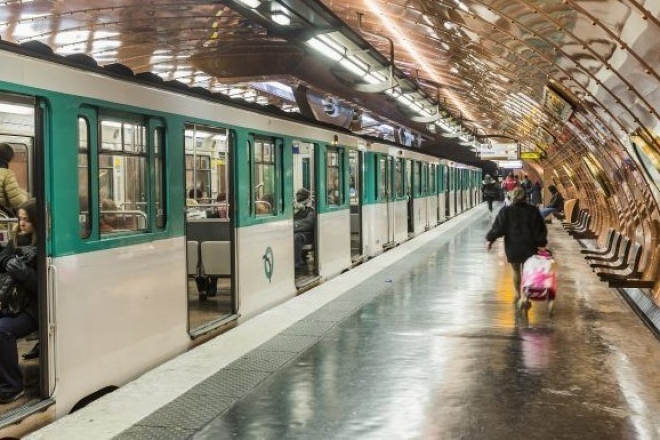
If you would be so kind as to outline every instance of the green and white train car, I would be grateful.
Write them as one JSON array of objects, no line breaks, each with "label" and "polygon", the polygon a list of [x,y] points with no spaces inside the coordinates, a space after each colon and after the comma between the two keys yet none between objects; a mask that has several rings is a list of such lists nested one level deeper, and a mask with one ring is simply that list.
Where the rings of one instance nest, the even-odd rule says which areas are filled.
[{"label": "green and white train car", "polygon": [[[38,54],[0,41],[0,141],[12,144],[19,158],[11,164],[22,185],[38,202],[40,328],[37,335],[42,348],[38,359],[21,363],[28,379],[25,398],[0,410],[0,434],[17,436],[85,404],[227,328],[290,299],[304,290],[428,229],[478,203],[477,179],[481,171],[344,131],[230,102],[224,98],[92,66],[83,66],[51,54]],[[315,239],[303,247],[304,268],[294,269],[294,193],[300,187],[310,189],[315,216]],[[34,342],[18,341],[19,353]]]}]

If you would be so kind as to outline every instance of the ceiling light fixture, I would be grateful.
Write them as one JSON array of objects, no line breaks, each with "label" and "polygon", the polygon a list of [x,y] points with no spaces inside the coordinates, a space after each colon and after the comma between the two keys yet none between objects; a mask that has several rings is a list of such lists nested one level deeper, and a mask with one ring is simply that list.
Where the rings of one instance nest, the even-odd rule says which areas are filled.
[{"label": "ceiling light fixture", "polygon": [[258,8],[261,4],[260,0],[237,0],[238,2],[243,4],[247,6],[252,9],[254,9]]}]

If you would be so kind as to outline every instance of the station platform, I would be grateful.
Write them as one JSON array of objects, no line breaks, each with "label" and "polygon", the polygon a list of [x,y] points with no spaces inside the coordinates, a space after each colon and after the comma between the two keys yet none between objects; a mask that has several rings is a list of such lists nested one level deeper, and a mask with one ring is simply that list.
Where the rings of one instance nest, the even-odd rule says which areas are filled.
[{"label": "station platform", "polygon": [[487,252],[484,238],[494,216],[482,205],[268,312],[159,367],[109,395],[31,435],[29,439],[386,439],[572,439],[660,439],[660,375],[655,373],[660,362],[660,345],[654,334],[617,291],[600,282],[581,257],[579,244],[566,234],[556,221],[549,225],[549,243],[558,264],[558,290],[555,315],[549,319],[545,303],[534,303],[526,319],[515,310],[512,274],[505,260],[501,239]]}]

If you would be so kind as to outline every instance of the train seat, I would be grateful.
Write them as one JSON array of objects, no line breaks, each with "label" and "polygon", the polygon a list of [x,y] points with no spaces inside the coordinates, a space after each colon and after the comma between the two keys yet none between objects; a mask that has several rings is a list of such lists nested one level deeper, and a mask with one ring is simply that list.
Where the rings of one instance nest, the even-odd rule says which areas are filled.
[{"label": "train seat", "polygon": [[201,260],[205,275],[230,276],[231,274],[231,246],[229,241],[205,241],[201,243]]}]

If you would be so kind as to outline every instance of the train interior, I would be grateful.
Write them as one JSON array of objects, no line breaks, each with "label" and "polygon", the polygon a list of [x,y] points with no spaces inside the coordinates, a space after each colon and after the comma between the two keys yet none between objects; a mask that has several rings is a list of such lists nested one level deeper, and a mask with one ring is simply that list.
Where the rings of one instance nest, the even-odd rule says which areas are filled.
[{"label": "train interior", "polygon": [[351,257],[354,263],[361,261],[363,257],[362,220],[361,186],[360,171],[364,165],[362,165],[363,157],[362,153],[356,150],[349,151],[349,186],[350,208],[350,223],[351,245]]},{"label": "train interior", "polygon": [[[30,197],[34,196],[33,168],[35,149],[35,106],[33,102],[10,95],[0,94],[0,143],[9,143],[14,151],[14,157],[9,163],[9,169],[13,171],[17,178],[19,185]],[[40,354],[46,344],[42,344],[39,350],[39,332],[34,332],[17,340],[17,344],[19,364],[24,376],[25,386],[25,395],[11,404],[0,407],[0,415],[6,413],[31,401],[40,399],[41,394],[40,385],[41,381]],[[3,249],[16,234],[17,222],[16,213],[8,210],[0,213],[0,243]]]},{"label": "train interior", "polygon": [[189,332],[194,335],[231,317],[236,312],[236,297],[235,293],[232,260],[234,240],[233,227],[230,216],[231,189],[229,131],[225,129],[188,125],[185,129],[186,217],[186,244]]},{"label": "train interior", "polygon": [[[299,141],[294,141],[293,148],[293,186],[296,198],[293,202],[294,206],[294,228],[293,232],[294,240],[294,258],[295,280],[297,288],[305,286],[317,278],[319,274],[318,244],[318,208],[319,204],[317,186],[318,177],[316,156],[315,152],[316,148],[315,144]],[[309,217],[313,217],[313,231],[300,232],[302,222],[310,221]],[[309,195],[304,198],[298,196],[299,193]]]}]

